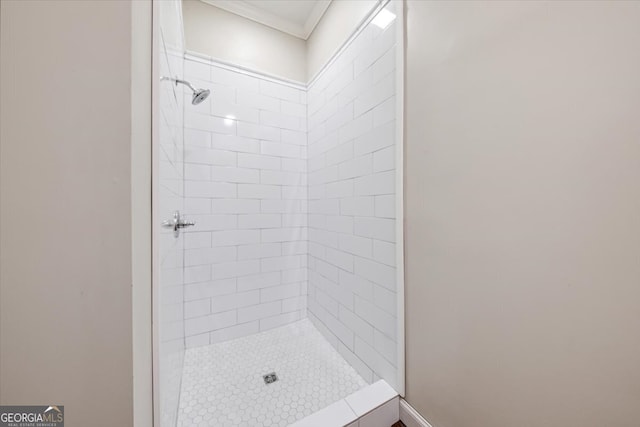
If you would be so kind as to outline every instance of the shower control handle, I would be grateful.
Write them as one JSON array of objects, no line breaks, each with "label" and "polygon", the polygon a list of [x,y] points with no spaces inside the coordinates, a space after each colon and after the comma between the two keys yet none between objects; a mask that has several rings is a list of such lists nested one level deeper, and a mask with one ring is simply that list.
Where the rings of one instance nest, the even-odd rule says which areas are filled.
[{"label": "shower control handle", "polygon": [[195,221],[187,221],[181,220],[177,225],[178,228],[185,228],[191,226],[195,226]]},{"label": "shower control handle", "polygon": [[161,225],[165,228],[171,228],[174,233],[174,237],[179,237],[180,229],[195,225],[195,221],[187,221],[181,218],[179,211],[175,211],[172,219],[163,221]]}]

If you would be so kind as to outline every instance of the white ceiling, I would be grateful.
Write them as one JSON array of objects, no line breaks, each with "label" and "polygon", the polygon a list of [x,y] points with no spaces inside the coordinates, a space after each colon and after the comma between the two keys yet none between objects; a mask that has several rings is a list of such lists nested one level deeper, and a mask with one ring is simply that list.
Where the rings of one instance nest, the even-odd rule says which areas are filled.
[{"label": "white ceiling", "polygon": [[292,35],[302,39],[307,39],[330,4],[332,0],[201,0],[204,2],[244,17]]}]

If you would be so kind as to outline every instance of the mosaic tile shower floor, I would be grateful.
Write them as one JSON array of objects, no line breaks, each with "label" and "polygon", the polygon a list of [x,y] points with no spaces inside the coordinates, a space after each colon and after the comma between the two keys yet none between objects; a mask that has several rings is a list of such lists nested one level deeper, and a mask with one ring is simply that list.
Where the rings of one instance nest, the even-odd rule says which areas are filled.
[{"label": "mosaic tile shower floor", "polygon": [[[246,427],[287,426],[333,403],[368,385],[347,362],[341,357],[306,318],[305,319],[282,327],[243,338],[207,346],[188,349],[185,355],[178,423],[178,427]],[[263,374],[277,373],[278,380],[268,385],[264,383]]]}]

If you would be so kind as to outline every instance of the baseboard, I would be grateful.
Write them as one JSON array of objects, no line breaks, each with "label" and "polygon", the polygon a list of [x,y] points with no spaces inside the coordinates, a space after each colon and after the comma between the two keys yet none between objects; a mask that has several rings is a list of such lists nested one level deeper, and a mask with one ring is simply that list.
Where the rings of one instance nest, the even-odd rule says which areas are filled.
[{"label": "baseboard", "polygon": [[400,412],[400,420],[404,423],[406,427],[433,427],[430,423],[425,420],[410,404],[403,399],[400,399]]}]

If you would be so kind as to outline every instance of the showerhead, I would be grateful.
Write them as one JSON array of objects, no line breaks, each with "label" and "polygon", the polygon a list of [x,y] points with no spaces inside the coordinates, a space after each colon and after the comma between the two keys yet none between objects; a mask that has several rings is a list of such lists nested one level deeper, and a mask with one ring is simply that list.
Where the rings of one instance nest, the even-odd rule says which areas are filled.
[{"label": "showerhead", "polygon": [[176,78],[168,77],[161,77],[161,80],[168,80],[172,81],[176,83],[176,85],[179,83],[187,86],[193,91],[192,100],[192,105],[197,105],[204,101],[210,94],[210,89],[196,89],[192,84],[187,81]]},{"label": "showerhead", "polygon": [[197,105],[204,101],[210,94],[210,90],[208,89],[198,89],[194,91],[192,98],[192,103],[193,105]]}]

